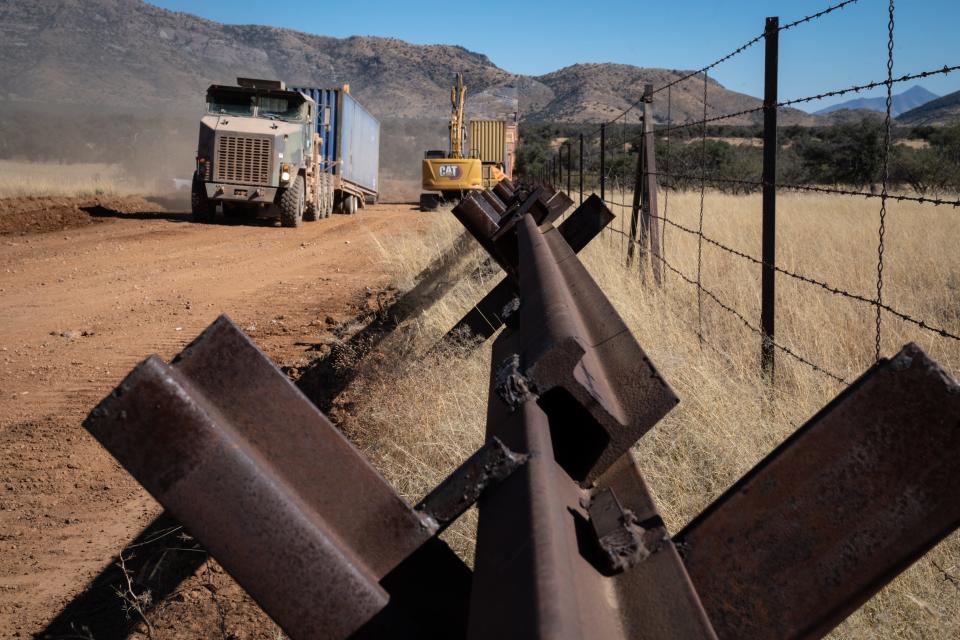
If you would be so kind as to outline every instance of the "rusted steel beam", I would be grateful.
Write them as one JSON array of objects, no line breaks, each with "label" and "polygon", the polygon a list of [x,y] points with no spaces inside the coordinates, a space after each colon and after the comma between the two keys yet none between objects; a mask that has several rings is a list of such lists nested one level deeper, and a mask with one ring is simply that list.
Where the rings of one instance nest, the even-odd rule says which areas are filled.
[{"label": "rusted steel beam", "polygon": [[[657,638],[708,639],[716,637],[628,449],[648,429],[677,402],[558,231],[550,225],[540,226],[528,215],[519,224],[520,305],[517,320],[494,342],[487,419],[487,439],[500,438],[509,449],[529,456],[528,463],[481,500],[469,626],[469,639],[651,639]],[[623,353],[620,359],[603,349],[608,342]]]},{"label": "rusted steel beam", "polygon": [[[520,293],[517,284],[508,278],[504,278],[446,333],[444,339],[477,337],[489,338],[503,325],[505,314],[504,308]],[[558,226],[561,235],[574,252],[578,253],[616,217],[594,193]]]},{"label": "rusted steel beam", "polygon": [[[629,453],[607,469],[592,489],[582,488],[557,461],[558,433],[577,427],[543,409],[534,394],[518,403],[503,400],[503,373],[493,366],[491,373],[487,426],[487,438],[500,438],[512,450],[528,455],[530,461],[481,501],[468,637],[474,640],[551,639],[561,640],[610,639],[705,639],[716,638]],[[523,349],[523,326],[505,331],[494,343],[494,362],[505,360]],[[600,518],[593,506],[615,492],[622,510],[616,516]],[[607,542],[620,536],[620,544],[604,545],[596,538],[594,518],[604,520]],[[620,563],[609,561],[612,554]]]},{"label": "rusted steel beam", "polygon": [[[436,533],[436,523],[412,510],[335,428],[227,317],[221,317],[168,366],[154,355],[138,366],[88,417],[84,425],[131,474],[191,532],[292,638],[312,638],[322,628],[325,637],[343,638],[362,628],[387,606],[390,596],[380,583]],[[440,544],[425,552],[434,562],[452,564],[447,572],[463,574],[466,568]]]},{"label": "rusted steel beam", "polygon": [[502,216],[507,211],[507,206],[492,190],[484,190],[480,192],[480,194],[496,212]]},{"label": "rusted steel beam", "polygon": [[492,438],[470,457],[416,506],[415,510],[420,514],[430,519],[438,532],[446,528],[475,503],[483,492],[503,481],[527,461],[527,455],[514,453],[497,438]]},{"label": "rusted steel beam", "polygon": [[573,205],[573,200],[563,191],[557,190],[547,198],[546,205],[548,209],[548,215],[540,222],[546,222],[553,223]]},{"label": "rusted steel beam", "polygon": [[915,345],[909,343],[894,359],[881,361],[810,420],[707,509],[676,538],[690,574],[720,638],[820,638],[960,524],[960,386]]},{"label": "rusted steel beam", "polygon": [[513,193],[509,205],[503,210],[497,203],[502,202],[496,194],[482,191],[468,193],[453,210],[454,215],[509,276],[516,278],[515,224],[528,212],[539,223],[556,221],[572,204],[572,200],[563,193],[544,187],[539,187],[529,191],[518,187]]},{"label": "rusted steel beam", "polygon": [[506,178],[499,181],[492,189],[493,193],[503,202],[508,205],[512,203],[513,198],[516,188],[510,180]]},{"label": "rusted steel beam", "polygon": [[537,395],[549,415],[565,426],[556,434],[557,461],[577,480],[586,484],[595,480],[679,401],[661,377],[607,298],[554,226],[546,225],[541,229],[529,215],[519,223],[520,292],[519,323],[522,335],[519,352],[495,363],[503,372],[507,401],[520,402],[524,394],[509,387],[517,384]]}]

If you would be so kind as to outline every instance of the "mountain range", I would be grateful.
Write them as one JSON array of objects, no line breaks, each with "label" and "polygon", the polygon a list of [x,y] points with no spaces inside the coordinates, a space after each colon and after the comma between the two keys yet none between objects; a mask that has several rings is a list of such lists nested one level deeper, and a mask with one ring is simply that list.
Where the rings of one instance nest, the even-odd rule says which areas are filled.
[{"label": "mountain range", "polygon": [[898,117],[898,122],[907,125],[918,125],[941,124],[947,122],[960,122],[960,91],[956,91],[926,103],[903,114]]},{"label": "mountain range", "polygon": [[[416,45],[392,38],[360,36],[337,38],[266,26],[221,24],[185,13],[165,10],[137,0],[0,0],[0,158],[120,163],[129,174],[145,177],[180,176],[192,165],[198,125],[207,85],[233,83],[237,76],[286,80],[289,86],[351,86],[351,93],[382,121],[381,166],[386,175],[413,182],[418,180],[420,150],[445,147],[450,88],[456,71],[463,72],[468,86],[467,109],[469,118],[500,118],[518,109],[523,122],[602,122],[627,112],[618,122],[638,123],[640,110],[635,107],[647,83],[660,86],[691,76],[654,95],[654,121],[678,124],[732,112],[751,112],[716,124],[757,125],[763,121],[758,98],[729,90],[711,78],[706,79],[707,99],[704,107],[704,77],[686,70],[646,68],[622,64],[577,64],[538,76],[515,75],[493,64],[487,56],[455,45]],[[809,126],[875,118],[869,107],[842,108],[819,116],[788,107],[779,111],[779,124]],[[960,119],[959,101],[954,93],[904,114],[900,121],[930,123]],[[897,109],[905,109],[924,97],[917,87],[898,97]]]},{"label": "mountain range", "polygon": [[[349,82],[353,93],[380,118],[444,118],[449,110],[449,90],[455,71],[463,71],[469,88],[468,111],[482,115],[501,104],[504,90],[516,93],[522,118],[541,121],[602,121],[626,109],[641,97],[645,82],[660,85],[689,73],[683,70],[653,69],[617,64],[578,64],[541,76],[520,76],[499,68],[484,55],[453,45],[415,45],[391,38],[357,36],[341,39],[264,26],[220,24],[184,13],[168,11],[137,0],[3,0],[0,11],[0,101],[59,103],[110,109],[199,110],[206,85],[231,82],[238,76],[285,79],[290,86],[337,86]],[[703,118],[702,75],[676,85],[671,92],[670,117],[675,123]],[[759,99],[729,90],[709,79],[707,116],[759,106]],[[801,111],[786,108],[780,116],[784,124],[814,124],[816,119]],[[654,102],[655,120],[667,121],[667,97],[663,91]],[[759,113],[723,121],[729,124],[752,124],[760,122]],[[636,122],[637,110],[627,120]]]},{"label": "mountain range", "polygon": [[[905,91],[892,96],[891,114],[895,117],[938,98],[939,96],[918,85],[914,85]],[[829,106],[816,112],[816,114],[825,114],[840,110],[864,110],[880,112],[886,112],[886,97],[874,97],[872,98],[857,98]]]}]

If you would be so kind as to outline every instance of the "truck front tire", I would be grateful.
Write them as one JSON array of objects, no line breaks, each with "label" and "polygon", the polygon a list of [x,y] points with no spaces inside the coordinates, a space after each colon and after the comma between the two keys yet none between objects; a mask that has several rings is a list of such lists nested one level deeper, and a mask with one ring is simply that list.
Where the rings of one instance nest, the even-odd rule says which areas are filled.
[{"label": "truck front tire", "polygon": [[191,208],[192,216],[195,222],[204,223],[214,222],[216,203],[209,200],[207,196],[205,187],[203,181],[196,173],[193,178],[191,189]]},{"label": "truck front tire", "polygon": [[281,196],[280,202],[281,216],[281,223],[283,227],[299,227],[304,217],[305,200],[303,180],[302,176],[298,175],[295,179],[291,186],[284,190]]}]

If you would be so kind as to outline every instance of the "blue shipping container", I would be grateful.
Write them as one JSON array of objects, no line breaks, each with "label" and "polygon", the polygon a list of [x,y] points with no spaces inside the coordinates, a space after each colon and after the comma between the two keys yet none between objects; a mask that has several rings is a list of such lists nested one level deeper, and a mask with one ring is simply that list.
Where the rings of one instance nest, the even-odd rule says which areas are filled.
[{"label": "blue shipping container", "polygon": [[313,99],[317,103],[316,129],[322,140],[321,155],[329,172],[364,192],[376,195],[379,191],[379,157],[380,123],[355,98],[341,89],[299,88],[293,88]]}]

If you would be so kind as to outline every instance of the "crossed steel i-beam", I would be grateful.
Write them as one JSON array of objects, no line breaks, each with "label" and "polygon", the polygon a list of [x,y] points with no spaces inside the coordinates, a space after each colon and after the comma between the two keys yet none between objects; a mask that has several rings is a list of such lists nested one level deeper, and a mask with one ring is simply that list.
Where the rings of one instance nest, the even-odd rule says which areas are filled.
[{"label": "crossed steel i-beam", "polygon": [[[458,323],[458,330],[487,338],[506,325],[493,344],[485,445],[415,508],[407,505],[356,450],[227,317],[220,318],[168,366],[153,356],[140,365],[90,415],[84,425],[220,562],[291,638],[685,638],[819,638],[960,524],[960,386],[913,344],[871,368],[674,537],[668,533],[630,448],[679,401],[575,254],[614,217],[598,198],[589,198],[558,227],[553,224],[572,204],[562,192],[503,181],[490,191],[468,195],[453,212],[505,272],[504,280]],[[472,571],[435,535],[478,499],[480,512],[475,563]]]}]

